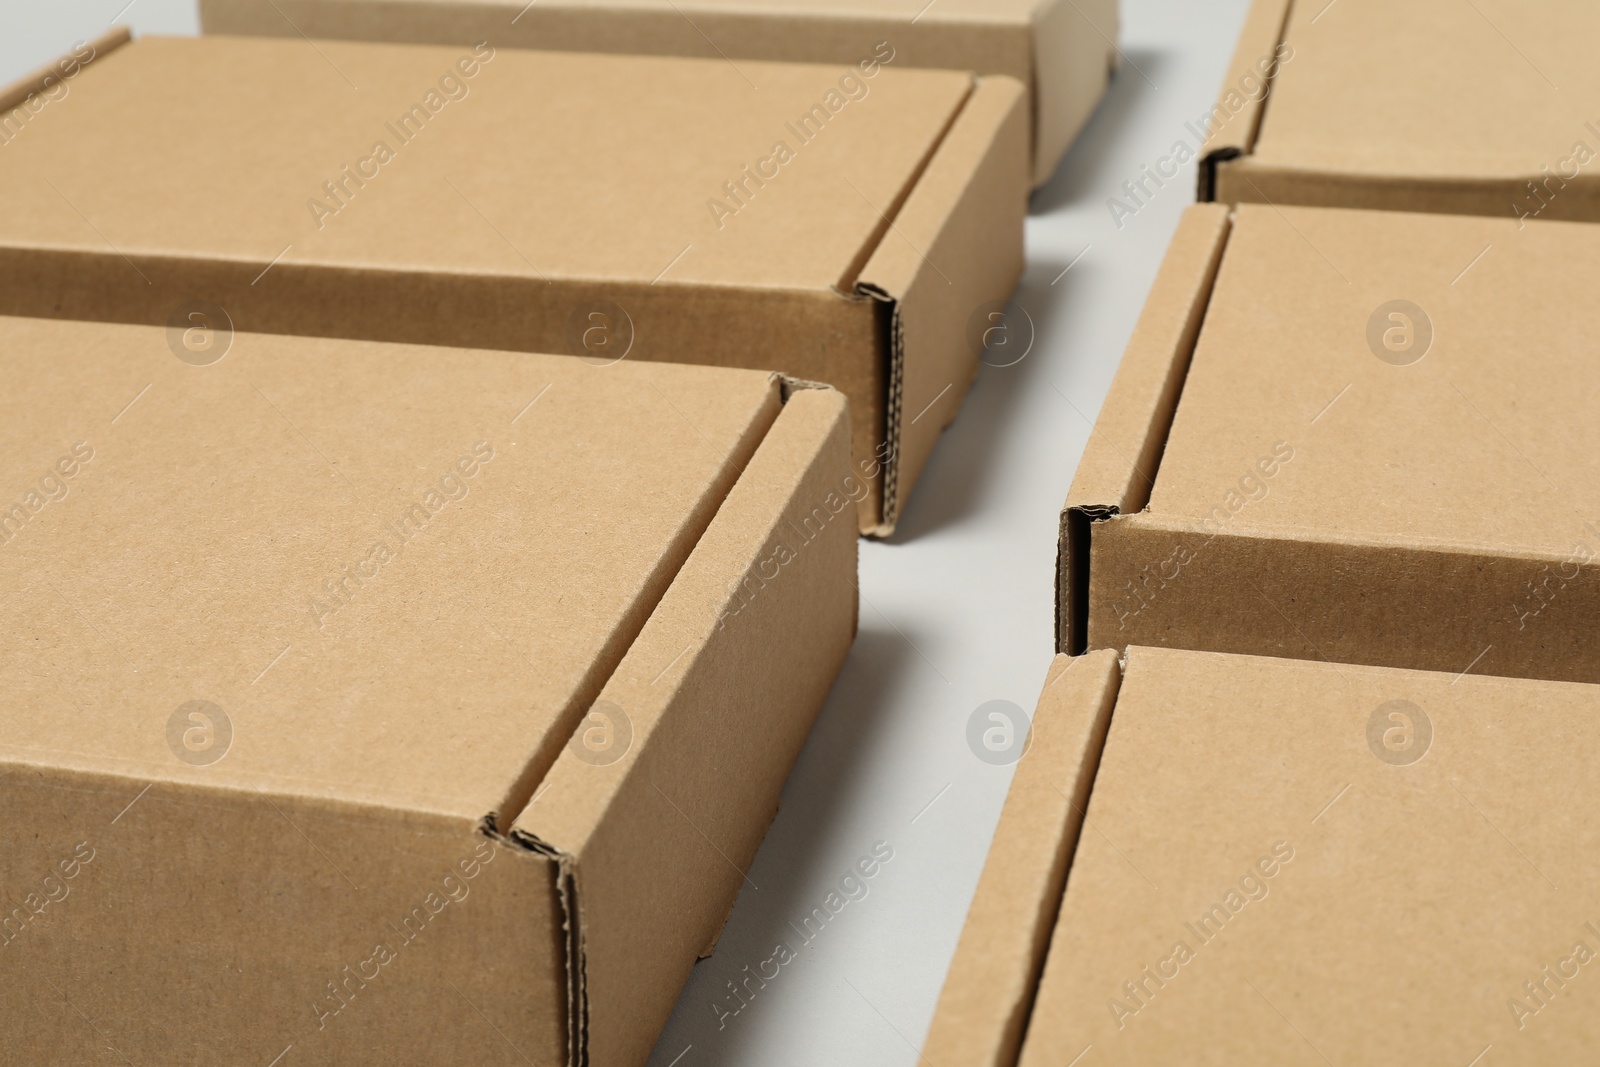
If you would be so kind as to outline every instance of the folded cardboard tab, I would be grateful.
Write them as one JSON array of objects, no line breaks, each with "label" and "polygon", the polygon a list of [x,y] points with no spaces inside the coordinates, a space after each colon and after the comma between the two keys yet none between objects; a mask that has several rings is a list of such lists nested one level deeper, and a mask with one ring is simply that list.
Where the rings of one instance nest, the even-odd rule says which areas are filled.
[{"label": "folded cardboard tab", "polygon": [[958,70],[1012,77],[1031,90],[1034,185],[1046,182],[1098,101],[1117,62],[1118,9],[1115,0],[907,0],[542,0],[537,4],[503,0],[201,0],[201,20],[206,33],[466,45],[487,41],[495,46],[583,52],[689,56],[741,64],[745,59],[850,65],[875,54],[899,66]]},{"label": "folded cardboard tab", "polygon": [[1600,375],[1592,350],[1600,313],[1590,295],[1600,277],[1600,245],[1586,224],[1243,205],[1230,223],[1215,205],[1197,205],[1185,218],[1116,380],[1066,505],[1058,578],[1061,651],[1148,645],[1570,681],[1600,681],[1600,654],[1591,637],[1600,609],[1600,427],[1591,410]]},{"label": "folded cardboard tab", "polygon": [[1255,0],[1212,118],[1213,131],[1200,172],[1201,200],[1212,200],[1500,216],[1523,219],[1600,221],[1600,76],[1589,52],[1600,30],[1600,7],[1552,0],[1517,5],[1460,3],[1450,0],[1340,0],[1337,6],[1288,0]]},{"label": "folded cardboard tab", "polygon": [[140,40],[94,60],[10,143],[0,185],[0,313],[167,325],[195,301],[222,308],[239,330],[581,355],[592,362],[659,360],[769,369],[835,386],[851,397],[857,476],[872,489],[860,499],[860,528],[885,533],[976,370],[985,311],[1008,298],[1021,271],[1027,135],[1025,92],[1013,79],[888,66],[870,54],[848,68],[750,62],[344,42],[220,37]]},{"label": "folded cardboard tab", "polygon": [[1028,1025],[1021,1066],[1276,1063],[1280,1064],[1478,1062],[1532,1067],[1584,1059],[1600,1041],[1600,984],[1591,981],[1600,946],[1600,830],[1590,813],[1600,799],[1589,753],[1600,743],[1600,687],[1156,649],[1130,648],[1084,820],[1097,831],[1080,837]]},{"label": "folded cardboard tab", "polygon": [[1106,650],[1084,657],[1056,657],[1031,723],[1027,750],[1019,763],[923,1049],[921,1060],[935,1066],[1000,1067],[1016,1063],[1071,858],[1075,850],[1120,676],[1116,654]]},{"label": "folded cardboard tab", "polygon": [[0,645],[0,772],[7,804],[0,850],[0,980],[9,1012],[33,1019],[0,1040],[8,1063],[78,1063],[106,1042],[132,1062],[294,1058],[305,1063],[490,1062],[511,1047],[537,1063],[642,1065],[699,952],[716,937],[776,805],[780,787],[855,633],[855,537],[846,402],[835,390],[788,385],[768,373],[664,364],[593,366],[569,357],[234,333],[198,312],[184,329],[0,318],[9,381],[0,405],[0,576],[11,603]]}]

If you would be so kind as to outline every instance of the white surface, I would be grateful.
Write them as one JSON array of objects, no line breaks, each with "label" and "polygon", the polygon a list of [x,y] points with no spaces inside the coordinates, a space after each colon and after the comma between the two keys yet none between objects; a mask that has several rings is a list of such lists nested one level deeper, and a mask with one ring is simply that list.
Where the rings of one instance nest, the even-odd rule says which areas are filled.
[{"label": "white surface", "polygon": [[[1179,215],[1194,193],[1192,162],[1118,228],[1106,205],[1124,183],[1192,137],[1185,127],[1210,111],[1248,0],[1124,0],[1123,66],[1099,111],[1053,181],[1035,196],[1028,227],[1029,267],[1016,303],[1037,330],[1031,353],[1014,367],[986,367],[960,418],[940,443],[892,543],[863,544],[861,637],[784,792],[784,808],[762,847],[715,955],[699,965],[651,1061],[651,1067],[816,1067],[820,1065],[914,1065],[1007,789],[1011,770],[979,762],[966,745],[967,720],[977,705],[998,698],[1032,709],[1052,655],[1053,584],[1058,515],[1078,459]],[[0,84],[42,65],[120,17],[141,33],[192,33],[198,29],[193,0],[0,0]],[[794,928],[879,841],[893,847],[894,858],[741,1013],[719,1021],[711,1005],[727,995],[725,985],[769,959],[777,942],[801,943]]]}]

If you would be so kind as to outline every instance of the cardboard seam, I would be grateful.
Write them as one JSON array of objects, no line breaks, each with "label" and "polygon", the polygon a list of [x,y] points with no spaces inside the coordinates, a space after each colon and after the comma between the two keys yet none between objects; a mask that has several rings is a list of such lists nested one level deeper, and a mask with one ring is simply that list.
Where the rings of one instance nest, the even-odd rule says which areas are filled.
[{"label": "cardboard seam", "polygon": [[857,282],[857,292],[878,302],[879,308],[878,320],[879,348],[887,364],[885,382],[887,393],[885,407],[884,440],[878,448],[887,447],[887,454],[882,456],[883,466],[880,492],[882,503],[879,525],[867,533],[871,537],[887,536],[897,523],[899,506],[898,480],[899,474],[899,445],[903,403],[905,351],[901,300],[873,283]]},{"label": "cardboard seam", "polygon": [[588,1028],[588,1008],[584,948],[576,878],[576,857],[547,843],[527,831],[513,828],[508,835],[498,831],[494,812],[483,817],[481,828],[486,835],[512,849],[536,855],[554,862],[557,867],[557,893],[563,914],[563,931],[565,939],[565,966],[567,982],[568,1052],[568,1067],[586,1067],[588,1060],[587,1036]]},{"label": "cardboard seam", "polygon": [[[1063,511],[1058,535],[1056,648],[1060,652],[1078,656],[1087,651],[1089,603],[1088,579],[1090,571],[1093,524],[1112,521],[1125,514],[1119,504],[1069,504]],[[1183,360],[1182,375],[1174,392],[1170,408],[1152,413],[1163,420],[1152,468],[1148,474],[1148,485],[1138,501],[1138,514],[1147,512],[1177,412],[1181,404],[1194,354],[1201,338],[1218,277],[1236,226],[1236,211],[1229,211],[1227,224],[1220,236],[1219,244],[1212,259],[1215,265],[1200,301],[1192,342],[1174,351],[1172,361]],[[1062,585],[1063,578],[1070,583],[1076,578],[1077,584]],[[1060,594],[1061,589],[1067,589],[1067,597]]]},{"label": "cardboard seam", "polygon": [[[1266,77],[1261,98],[1251,104],[1248,125],[1240,145],[1218,148],[1203,157],[1197,171],[1198,183],[1197,202],[1215,202],[1216,174],[1219,165],[1245,156],[1253,152],[1263,125],[1281,63],[1275,63]],[[1273,44],[1275,50],[1280,48],[1285,41],[1294,6],[1294,0],[1254,0],[1258,4],[1282,4],[1283,10]],[[1237,72],[1236,64],[1230,62],[1226,76],[1231,79]],[[1226,95],[1229,83],[1225,81],[1219,99]]]}]

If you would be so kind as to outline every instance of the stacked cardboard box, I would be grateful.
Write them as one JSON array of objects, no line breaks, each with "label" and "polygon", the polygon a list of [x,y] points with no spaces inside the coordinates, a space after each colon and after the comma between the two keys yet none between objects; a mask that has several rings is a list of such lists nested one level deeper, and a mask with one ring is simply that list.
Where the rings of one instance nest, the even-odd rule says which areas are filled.
[{"label": "stacked cardboard box", "polygon": [[[1258,2],[1219,102],[1201,193],[1236,205],[1197,204],[1182,219],[1062,510],[1057,586],[1058,650],[925,1047],[929,1064],[1378,1063],[1548,1064],[1582,1057],[1600,1041],[1600,988],[1582,977],[1600,955],[1592,753],[1600,743],[1600,578],[1600,424],[1594,417],[1600,236],[1583,123],[1547,93],[1538,64],[1559,68],[1573,106],[1598,99],[1583,51],[1600,25],[1588,7],[1540,3],[1519,49],[1478,5]],[[1539,165],[1553,147],[1568,163]]]},{"label": "stacked cardboard box", "polygon": [[1116,49],[1111,1],[859,8],[795,5],[206,4],[206,26],[259,35],[170,41],[113,31],[0,91],[0,347],[8,353],[0,441],[0,574],[17,599],[1,639],[3,824],[0,994],[6,1063],[146,1062],[643,1064],[695,960],[715,943],[795,757],[854,638],[856,533],[886,534],[975,375],[986,330],[1020,277],[1027,192],[1047,176],[1101,93]]},{"label": "stacked cardboard box", "polygon": [[1027,111],[1022,86],[1010,78],[887,67],[869,52],[859,66],[833,67],[510,50],[244,38],[127,39],[108,38],[71,82],[71,97],[15,139],[0,181],[0,312],[164,325],[195,300],[223,309],[239,330],[573,354],[594,362],[661,360],[771,369],[835,385],[852,400],[857,473],[873,487],[858,507],[862,530],[886,533],[976,373],[988,312],[1003,307],[1020,275],[1027,188]]},{"label": "stacked cardboard box", "polygon": [[832,389],[798,388],[764,372],[645,364],[598,368],[564,357],[5,317],[0,324],[9,381],[0,405],[0,575],[11,602],[0,664],[6,701],[0,987],[8,1016],[7,1063],[85,1063],[100,1054],[68,1004],[92,1014],[104,1039],[129,1062],[271,1062],[291,1046],[304,1063],[493,1062],[510,1045],[535,1062],[642,1063],[698,953],[714,941],[778,801],[778,792],[855,634],[855,546],[846,402]]}]

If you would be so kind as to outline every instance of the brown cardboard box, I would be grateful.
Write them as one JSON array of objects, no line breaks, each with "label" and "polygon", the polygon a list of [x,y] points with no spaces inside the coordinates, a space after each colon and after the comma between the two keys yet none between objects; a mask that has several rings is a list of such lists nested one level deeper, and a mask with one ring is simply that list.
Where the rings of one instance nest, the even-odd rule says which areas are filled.
[{"label": "brown cardboard box", "polygon": [[[991,1035],[1026,1030],[1022,1067],[1172,1064],[1547,1064],[1582,1060],[1600,1041],[1600,891],[1600,831],[1590,813],[1598,798],[1589,753],[1600,741],[1600,687],[1133,647],[1120,672],[1099,653],[1075,663],[1048,713],[1056,723],[1099,724],[1105,745],[1059,751],[1048,768],[1021,762],[932,1031],[924,1056],[930,1067],[1016,1064],[1015,1049],[997,1051]],[[1037,787],[1045,779],[1094,783],[1086,811],[1065,820],[1062,794]],[[1064,883],[1039,879],[1040,860],[1064,849],[1073,857]],[[1036,954],[1012,951],[1022,935],[1050,943],[1041,981]],[[952,989],[965,989],[977,1013],[954,1015]],[[993,959],[968,949],[987,939],[998,947]],[[980,1000],[980,982],[999,988]]]},{"label": "brown cardboard box", "polygon": [[1082,657],[1058,656],[1053,663],[1030,726],[1028,746],[1015,771],[1003,812],[922,1052],[923,1061],[938,1067],[1001,1067],[1015,1063],[1024,1036],[1072,854],[1076,845],[1120,677],[1115,653],[1102,651]]},{"label": "brown cardboard box", "polygon": [[1033,184],[1046,182],[1099,99],[1117,62],[1118,11],[1115,0],[798,0],[538,0],[473,0],[200,0],[202,24],[207,33],[265,35],[464,45],[486,40],[497,46],[567,51],[689,56],[721,60],[743,67],[743,59],[851,65],[887,43],[895,54],[894,65],[958,70],[1013,77],[1032,91]]},{"label": "brown cardboard box", "polygon": [[1600,231],[1587,224],[1291,207],[1196,205],[1183,219],[1093,433],[1063,513],[1058,589],[1058,645],[1066,652],[1137,644],[1571,681],[1600,682],[1600,649],[1593,640],[1600,603],[1600,426],[1593,409],[1600,382],[1594,339],[1600,335]]},{"label": "brown cardboard box", "polygon": [[1337,0],[1255,0],[1211,121],[1213,130],[1200,171],[1201,199],[1531,218],[1600,221],[1600,70],[1593,61],[1593,44],[1600,35],[1600,6],[1568,0],[1473,0]]},{"label": "brown cardboard box", "polygon": [[197,299],[224,308],[239,330],[578,354],[595,361],[662,360],[770,369],[834,385],[851,398],[857,470],[876,490],[861,502],[862,529],[885,532],[975,374],[988,313],[1007,300],[1021,272],[1027,132],[1023,89],[1013,79],[867,65],[867,69],[642,57],[276,39],[145,39],[110,52],[114,37],[0,151],[0,312],[165,325]]},{"label": "brown cardboard box", "polygon": [[0,402],[0,581],[7,619],[0,633],[0,887],[0,1061],[10,1064],[157,1063],[363,1064],[436,1063],[643,1064],[695,960],[714,942],[777,803],[781,785],[853,639],[856,546],[845,400],[831,389],[791,388],[767,373],[661,364],[596,367],[565,357],[252,334],[0,318],[8,381]]}]

